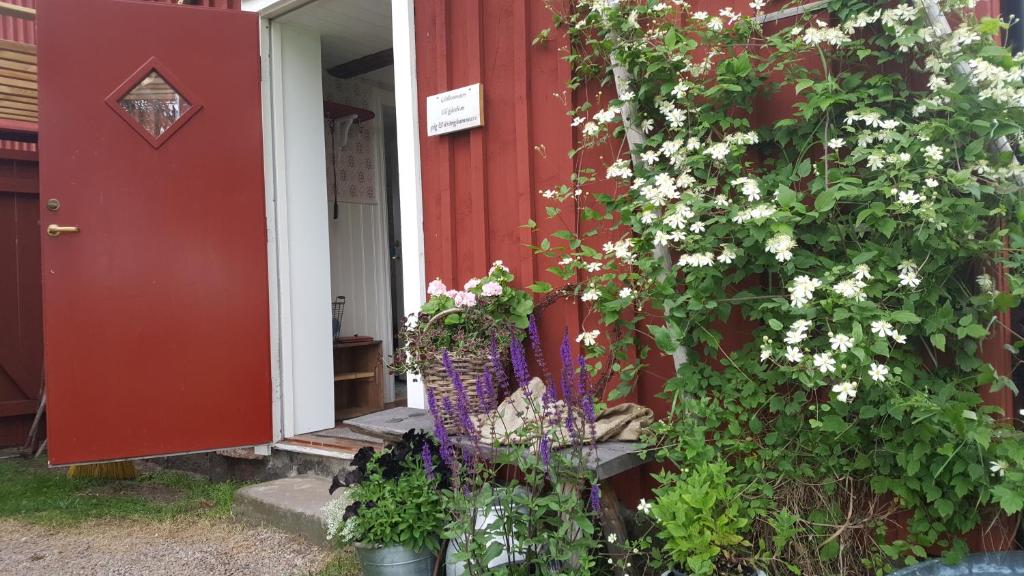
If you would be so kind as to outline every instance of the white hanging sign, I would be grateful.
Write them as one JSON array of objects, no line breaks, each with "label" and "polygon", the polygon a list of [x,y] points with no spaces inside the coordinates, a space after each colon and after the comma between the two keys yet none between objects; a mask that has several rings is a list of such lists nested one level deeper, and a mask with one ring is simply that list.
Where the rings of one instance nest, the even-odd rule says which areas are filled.
[{"label": "white hanging sign", "polygon": [[484,125],[482,84],[478,83],[427,97],[426,102],[427,130],[428,136],[436,136],[477,127]]}]

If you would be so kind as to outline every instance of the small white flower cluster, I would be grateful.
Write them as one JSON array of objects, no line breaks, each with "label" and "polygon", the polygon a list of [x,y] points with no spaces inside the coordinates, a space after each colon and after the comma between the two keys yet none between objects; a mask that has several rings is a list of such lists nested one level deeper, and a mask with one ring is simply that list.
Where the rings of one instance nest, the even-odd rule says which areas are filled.
[{"label": "small white flower cluster", "polygon": [[765,251],[775,255],[776,260],[780,262],[785,262],[790,260],[793,255],[792,251],[797,245],[796,241],[788,234],[784,234],[780,233],[768,239],[765,246]]},{"label": "small white flower cluster", "polygon": [[822,285],[821,280],[804,275],[800,275],[789,285],[790,299],[791,305],[795,308],[801,308],[805,306],[814,299],[814,291]]},{"label": "small white flower cluster", "polygon": [[838,47],[849,42],[850,38],[849,34],[840,28],[829,27],[827,23],[821,20],[815,20],[815,26],[810,26],[805,29],[795,28],[790,32],[796,35],[802,35],[803,42],[811,46],[826,45]]},{"label": "small white flower cluster", "polygon": [[327,532],[327,539],[335,542],[344,543],[351,542],[354,519],[344,519],[344,515],[347,508],[351,503],[345,491],[341,491],[339,496],[332,499],[321,508],[324,515],[323,522]]}]

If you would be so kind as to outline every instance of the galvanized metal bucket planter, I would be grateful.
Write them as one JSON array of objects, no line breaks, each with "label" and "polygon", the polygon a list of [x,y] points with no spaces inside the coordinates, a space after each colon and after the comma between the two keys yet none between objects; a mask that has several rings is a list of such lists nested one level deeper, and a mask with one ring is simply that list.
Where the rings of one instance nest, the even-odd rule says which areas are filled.
[{"label": "galvanized metal bucket planter", "polygon": [[431,576],[436,562],[436,555],[428,550],[420,551],[414,551],[401,546],[379,547],[356,545],[356,549],[361,565],[364,576]]}]

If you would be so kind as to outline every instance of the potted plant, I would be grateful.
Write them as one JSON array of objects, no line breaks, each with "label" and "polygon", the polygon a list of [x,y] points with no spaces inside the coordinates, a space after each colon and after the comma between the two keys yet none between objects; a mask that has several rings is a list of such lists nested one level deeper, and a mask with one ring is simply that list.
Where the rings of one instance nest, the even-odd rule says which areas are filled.
[{"label": "potted plant", "polygon": [[399,443],[381,452],[376,452],[371,448],[363,448],[356,454],[352,466],[346,473],[335,477],[331,491],[344,487],[344,492],[324,507],[328,539],[339,545],[351,544],[355,546],[364,574],[368,576],[431,576],[435,568],[440,541],[439,535],[448,518],[440,491],[447,485],[447,469],[438,457],[436,444],[427,434],[410,430]]},{"label": "potted plant", "polygon": [[[490,364],[505,362],[507,355],[497,352],[506,350],[511,339],[521,339],[529,325],[529,316],[533,310],[533,300],[527,292],[511,287],[514,276],[501,260],[494,262],[486,276],[470,278],[460,290],[451,289],[440,279],[433,280],[427,287],[428,298],[418,313],[409,316],[402,337],[405,346],[396,355],[391,367],[393,371],[419,373],[427,389],[432,391],[441,403],[446,398],[454,404],[457,400],[447,368],[442,364],[442,352],[447,351],[451,366],[459,372],[465,385],[466,400],[474,411],[480,407],[476,384]],[[454,422],[446,417],[445,422],[449,428],[454,428]]]}]

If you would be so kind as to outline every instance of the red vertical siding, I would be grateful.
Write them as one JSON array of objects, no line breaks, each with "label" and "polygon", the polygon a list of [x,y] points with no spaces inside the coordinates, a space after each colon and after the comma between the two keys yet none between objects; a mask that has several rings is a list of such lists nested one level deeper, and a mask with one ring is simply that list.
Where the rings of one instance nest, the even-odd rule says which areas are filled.
[{"label": "red vertical siding", "polygon": [[[554,93],[563,91],[570,74],[559,50],[565,43],[556,35],[544,45],[530,46],[537,33],[551,25],[551,16],[543,0],[432,0],[415,2],[418,92],[420,96],[420,117],[425,117],[425,96],[479,82],[484,86],[485,127],[429,139],[420,126],[427,278],[439,277],[451,285],[486,273],[492,260],[503,260],[517,276],[521,286],[539,279],[553,280],[542,268],[551,264],[535,259],[527,246],[535,241],[535,234],[521,225],[534,218],[541,226],[538,237],[557,228],[538,215],[537,190],[564,184],[573,168],[567,156],[574,139],[565,114],[567,108]],[[573,304],[550,307],[543,321],[548,354],[554,358],[563,326],[578,329],[578,312]]]},{"label": "red vertical siding", "polygon": [[0,447],[22,444],[37,407],[42,373],[42,339],[40,249],[38,190],[38,171],[36,162],[9,160],[0,160],[0,430]]},{"label": "red vertical siding", "polygon": [[[36,409],[40,387],[42,355],[40,268],[38,217],[38,176],[36,144],[30,143],[0,140],[0,446],[22,445]],[[35,21],[0,15],[0,39],[35,45]],[[6,0],[13,4],[35,9],[35,0]]]},{"label": "red vertical siding", "polygon": [[[578,138],[569,125],[563,100],[570,71],[564,60],[565,39],[554,33],[546,43],[530,46],[537,32],[552,26],[546,0],[419,0],[415,3],[417,70],[421,118],[425,117],[425,96],[481,81],[484,86],[485,127],[430,139],[420,127],[426,266],[427,279],[439,277],[450,285],[486,272],[489,262],[499,258],[512,268],[522,286],[539,279],[559,284],[545,269],[553,263],[535,257],[527,246],[566,225],[548,221],[538,191],[568,183],[573,166],[567,154]],[[585,309],[569,302],[550,307],[541,318],[546,354],[555,359],[559,336],[566,325],[574,336],[582,323],[589,325]],[[673,371],[670,359],[657,359],[642,376],[631,398],[664,413],[666,406],[655,397]],[[1009,340],[1009,334],[996,334],[983,353],[1003,373],[1008,374],[1010,358],[1001,346]],[[781,96],[763,103],[758,115],[766,121],[790,109],[794,97]],[[715,12],[726,6],[749,14],[748,0],[702,0],[695,8]],[[981,0],[978,10],[980,16],[999,16],[999,0]],[[583,163],[595,166],[618,154],[616,147],[601,151],[603,159],[591,151]],[[737,343],[745,340],[749,325],[723,331],[727,341]],[[986,396],[986,400],[1006,408],[1013,402],[1009,390]],[[647,479],[640,473],[632,475],[630,494],[637,495]],[[522,227],[530,218],[538,222],[537,232]],[[574,94],[567,99],[579,103],[585,94]],[[790,5],[780,0],[772,3],[775,9]]]}]

